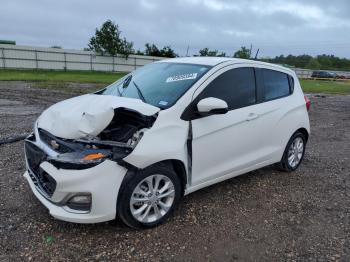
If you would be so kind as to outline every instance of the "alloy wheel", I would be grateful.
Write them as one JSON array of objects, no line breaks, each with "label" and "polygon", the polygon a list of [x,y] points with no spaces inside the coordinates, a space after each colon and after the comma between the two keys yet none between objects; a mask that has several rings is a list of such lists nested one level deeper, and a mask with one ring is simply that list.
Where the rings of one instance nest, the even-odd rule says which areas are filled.
[{"label": "alloy wheel", "polygon": [[168,213],[172,206],[175,198],[175,191],[173,182],[166,176],[160,174],[156,174],[147,177],[140,182],[135,188],[131,196],[130,201],[130,209],[131,213],[136,220],[143,223],[150,223],[154,222],[158,220]]},{"label": "alloy wheel", "polygon": [[288,164],[293,168],[295,168],[300,162],[302,158],[304,150],[304,143],[302,138],[300,137],[296,137],[291,144],[289,149],[288,152]]}]

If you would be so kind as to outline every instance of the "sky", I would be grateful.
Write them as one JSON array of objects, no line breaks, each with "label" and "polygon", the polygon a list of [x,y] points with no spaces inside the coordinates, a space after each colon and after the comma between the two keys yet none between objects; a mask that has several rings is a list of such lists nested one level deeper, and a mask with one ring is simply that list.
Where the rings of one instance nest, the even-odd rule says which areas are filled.
[{"label": "sky", "polygon": [[144,43],[154,43],[160,47],[170,45],[178,55],[185,56],[189,49],[188,55],[197,54],[199,50],[206,47],[225,52],[227,56],[232,56],[234,52],[242,46],[252,47],[253,54],[260,48],[259,57],[271,57],[282,54],[309,54],[313,55],[324,54],[332,54],[337,56],[350,58],[350,0],[342,0],[233,0],[103,0],[94,1],[84,0],[1,0],[0,11],[0,39],[15,40],[18,45],[27,45],[48,47],[56,45],[71,49],[82,49],[87,46],[90,37],[94,34],[96,27],[100,27],[105,20],[109,19],[118,24],[123,36],[134,43],[134,48],[144,50]]}]

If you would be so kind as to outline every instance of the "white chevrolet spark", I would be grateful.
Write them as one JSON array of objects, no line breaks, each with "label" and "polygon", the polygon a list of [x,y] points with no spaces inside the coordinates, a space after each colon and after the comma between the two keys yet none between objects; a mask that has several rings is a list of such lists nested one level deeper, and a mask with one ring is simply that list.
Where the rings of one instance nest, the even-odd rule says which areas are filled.
[{"label": "white chevrolet spark", "polygon": [[310,131],[308,113],[310,101],[304,96],[297,77],[293,71],[280,66],[254,61],[226,58],[209,58],[197,57],[164,60],[144,66],[98,92],[69,99],[55,104],[42,113],[35,124],[33,133],[25,141],[27,170],[24,175],[37,198],[48,208],[51,215],[58,219],[80,223],[96,223],[120,218],[127,225],[134,228],[145,228],[158,225],[168,218],[183,196],[205,187],[268,165],[277,164],[281,170],[292,171],[297,169],[303,158]]}]

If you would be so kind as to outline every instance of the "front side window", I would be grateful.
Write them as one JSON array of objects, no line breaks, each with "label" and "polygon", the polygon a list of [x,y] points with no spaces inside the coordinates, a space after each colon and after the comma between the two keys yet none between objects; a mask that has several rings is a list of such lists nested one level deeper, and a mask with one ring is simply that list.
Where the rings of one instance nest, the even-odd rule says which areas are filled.
[{"label": "front side window", "polygon": [[208,97],[213,97],[221,99],[227,102],[229,110],[231,110],[251,105],[256,103],[256,97],[255,76],[253,68],[235,68],[227,71],[220,75],[210,83],[198,97],[196,100],[198,101],[201,99]]},{"label": "front side window", "polygon": [[133,98],[138,98],[149,104],[165,109],[170,107],[196,82],[212,67],[210,66],[194,64],[160,62],[147,65],[127,75],[100,92],[98,94],[107,95],[112,95]]},{"label": "front side window", "polygon": [[272,70],[266,69],[262,69],[264,87],[264,91],[265,101],[267,101],[287,96],[290,94],[290,86],[288,78],[288,75],[284,73]]}]

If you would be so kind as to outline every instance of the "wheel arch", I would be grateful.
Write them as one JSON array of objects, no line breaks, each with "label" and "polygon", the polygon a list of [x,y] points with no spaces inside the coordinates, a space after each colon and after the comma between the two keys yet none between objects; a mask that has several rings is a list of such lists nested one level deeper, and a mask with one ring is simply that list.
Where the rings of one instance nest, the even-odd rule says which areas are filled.
[{"label": "wheel arch", "polygon": [[300,128],[296,130],[293,134],[293,135],[297,132],[298,132],[302,133],[305,137],[307,143],[309,137],[309,133],[306,128]]},{"label": "wheel arch", "polygon": [[[171,168],[172,168],[179,178],[181,183],[181,189],[182,195],[183,197],[186,188],[187,182],[187,172],[185,164],[182,160],[176,159],[166,159],[168,160],[164,160],[154,163],[151,165],[144,168],[145,169],[155,165],[165,165]],[[131,165],[127,165],[128,170],[121,184],[120,189],[118,193],[117,201],[117,203],[120,196],[121,190],[122,192],[125,186],[132,177],[136,174],[139,169],[138,168]]]},{"label": "wheel arch", "polygon": [[181,160],[177,159],[166,159],[168,160],[163,160],[155,163],[150,166],[157,165],[165,165],[173,169],[175,173],[176,173],[180,180],[181,184],[182,195],[184,195],[187,183],[187,173],[185,164]]},{"label": "wheel arch", "polygon": [[298,132],[302,133],[305,137],[307,143],[309,137],[309,133],[307,129],[304,127],[300,127],[294,131],[290,136],[284,138],[286,139],[284,143],[283,151],[281,151],[281,155],[279,157],[280,160],[278,161],[281,161],[283,157],[283,155],[285,151],[289,141],[294,135],[295,134]]},{"label": "wheel arch", "polygon": [[[132,195],[132,191],[139,182],[146,177],[155,174],[162,174],[163,171],[165,176],[167,172],[174,180],[174,176],[179,178],[174,181],[174,185],[178,185],[173,189],[178,192],[175,195],[175,208],[184,194],[184,187],[186,176],[185,166],[183,162],[179,160],[173,159],[168,160],[160,161],[152,164],[146,167],[141,169],[131,165],[125,166],[128,170],[121,184],[120,189],[118,193],[116,204],[116,218],[120,218],[125,224],[133,228],[147,228],[155,226],[158,222],[162,223],[169,215],[171,211],[165,214],[164,218],[162,217],[160,218],[164,220],[155,221],[146,226],[141,224],[136,224],[129,219],[130,211],[126,211],[128,203],[130,195]],[[133,179],[138,179],[140,180],[133,181]],[[139,174],[142,177],[138,177]],[[173,205],[172,208],[173,211]]]},{"label": "wheel arch", "polygon": [[176,159],[172,159],[170,160],[166,160],[166,162],[170,162],[171,163],[173,168],[175,172],[179,177],[181,182],[182,188],[182,194],[183,196],[186,188],[187,182],[187,173],[185,165],[181,160]]},{"label": "wheel arch", "polygon": [[[289,147],[288,146],[291,140],[297,133],[301,133],[304,137],[305,139],[304,152],[305,154],[305,146],[307,142],[309,135],[309,131],[308,133],[307,129],[302,127],[303,128],[298,128],[290,137],[286,145],[281,158],[279,162],[275,164],[277,165],[276,166],[279,170],[289,172],[296,170],[296,168],[301,164],[299,163],[295,169],[289,169],[292,167],[288,167],[286,163],[284,163],[285,159],[284,159]],[[303,159],[304,155],[304,153],[302,156]],[[300,161],[301,162],[302,158]]]}]

